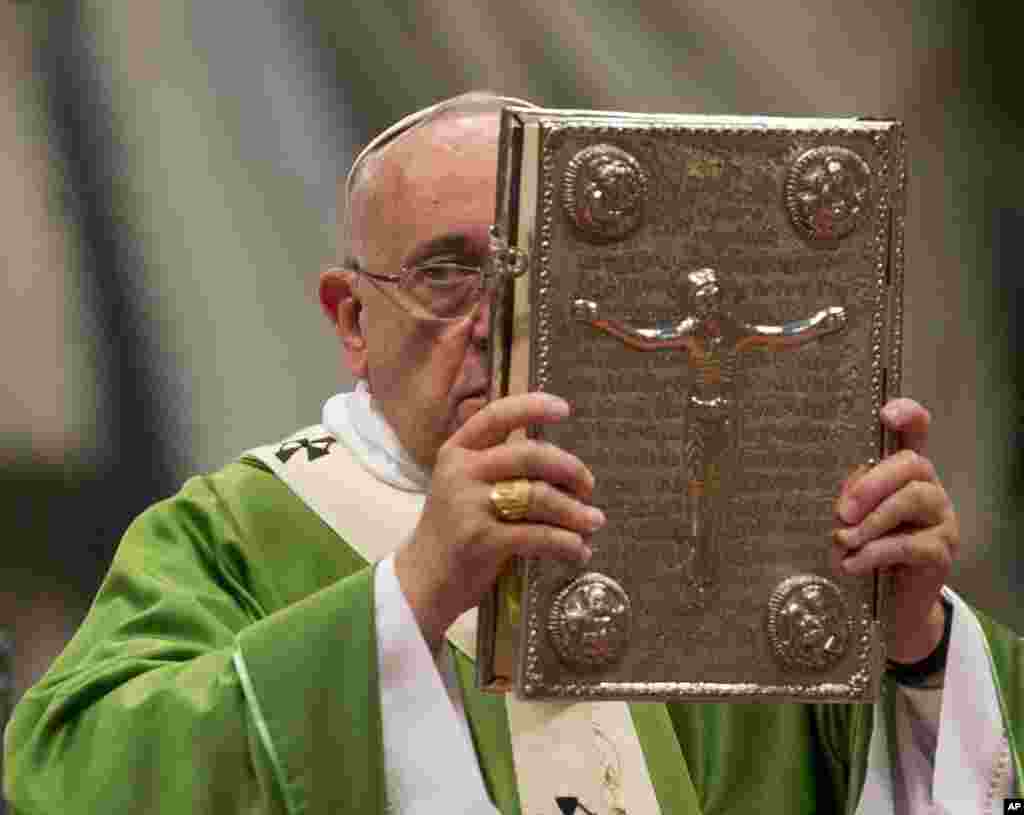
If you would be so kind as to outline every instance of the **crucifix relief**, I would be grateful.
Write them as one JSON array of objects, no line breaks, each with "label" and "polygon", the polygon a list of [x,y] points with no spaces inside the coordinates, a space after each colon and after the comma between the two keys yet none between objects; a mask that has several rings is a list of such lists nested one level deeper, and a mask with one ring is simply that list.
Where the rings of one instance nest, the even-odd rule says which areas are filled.
[{"label": "crucifix relief", "polygon": [[632,348],[644,351],[675,349],[686,351],[694,372],[693,383],[687,395],[684,453],[686,472],[685,515],[688,519],[686,531],[677,537],[684,605],[701,608],[709,586],[713,581],[711,564],[723,507],[716,499],[737,443],[733,413],[737,392],[736,382],[741,352],[754,347],[793,348],[842,329],[848,320],[844,307],[823,308],[806,318],[777,325],[753,325],[739,319],[723,307],[720,284],[714,269],[704,268],[687,275],[693,291],[693,314],[676,323],[668,321],[645,327],[631,325],[601,313],[599,304],[589,299],[574,299],[572,316],[616,338]]}]

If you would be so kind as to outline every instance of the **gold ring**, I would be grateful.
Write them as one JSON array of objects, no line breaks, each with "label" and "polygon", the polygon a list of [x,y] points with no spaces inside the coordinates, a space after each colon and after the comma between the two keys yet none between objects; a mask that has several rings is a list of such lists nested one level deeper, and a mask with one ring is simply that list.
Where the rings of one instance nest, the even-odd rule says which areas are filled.
[{"label": "gold ring", "polygon": [[490,494],[490,501],[499,519],[506,521],[520,521],[527,515],[529,508],[531,484],[528,479],[515,479],[496,482]]}]

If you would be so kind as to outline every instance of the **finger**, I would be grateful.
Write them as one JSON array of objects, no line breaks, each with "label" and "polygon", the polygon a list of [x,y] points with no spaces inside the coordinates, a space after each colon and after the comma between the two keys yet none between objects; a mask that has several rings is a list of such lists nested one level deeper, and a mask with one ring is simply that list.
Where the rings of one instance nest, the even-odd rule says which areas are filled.
[{"label": "finger", "polygon": [[531,486],[528,511],[525,520],[531,522],[561,527],[585,535],[591,535],[602,527],[606,520],[603,512],[597,508],[584,503],[543,481],[532,481]]},{"label": "finger", "polygon": [[914,400],[907,398],[898,398],[889,401],[881,410],[880,417],[888,429],[899,434],[900,447],[923,454],[926,447],[931,419],[930,412]]},{"label": "finger", "polygon": [[858,552],[843,559],[841,568],[844,573],[851,575],[865,575],[876,569],[891,569],[902,566],[918,572],[926,570],[935,571],[944,578],[948,573],[953,559],[945,532],[930,529],[913,533],[892,535],[875,540],[863,546]]},{"label": "finger", "polygon": [[885,499],[912,481],[937,482],[936,472],[930,461],[912,450],[903,450],[883,460],[853,483],[837,501],[836,510],[841,521],[848,525],[859,524],[863,518]]},{"label": "finger", "polygon": [[861,464],[851,471],[841,485],[839,492],[840,496],[841,496],[862,476],[871,469],[867,465]]},{"label": "finger", "polygon": [[502,398],[489,403],[474,415],[449,439],[448,443],[470,449],[481,450],[504,442],[511,432],[529,425],[556,422],[569,415],[570,409],[566,401],[554,395],[540,392],[533,392]]},{"label": "finger", "polygon": [[515,556],[554,559],[582,565],[589,561],[593,553],[580,534],[557,526],[533,523],[499,523],[494,536],[495,543],[503,549],[503,559]]},{"label": "finger", "polygon": [[548,442],[532,440],[523,440],[512,443],[496,445],[479,456],[472,474],[480,480],[491,483],[514,478],[526,478],[532,481],[545,482],[563,487],[586,501],[592,494],[595,482],[594,476],[579,458]]},{"label": "finger", "polygon": [[909,525],[919,528],[939,525],[947,519],[949,503],[946,493],[939,485],[931,482],[912,481],[885,499],[855,526],[834,531],[834,541],[849,553],[903,525]]},{"label": "finger", "polygon": [[837,574],[842,574],[843,570],[842,565],[844,560],[848,554],[846,548],[833,540],[829,550],[829,564],[833,572]]}]

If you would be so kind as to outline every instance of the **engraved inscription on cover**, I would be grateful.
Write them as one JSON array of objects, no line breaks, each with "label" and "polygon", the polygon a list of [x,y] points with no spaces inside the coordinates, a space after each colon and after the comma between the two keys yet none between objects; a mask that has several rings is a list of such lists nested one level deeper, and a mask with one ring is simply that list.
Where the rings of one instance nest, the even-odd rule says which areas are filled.
[{"label": "engraved inscription on cover", "polygon": [[569,420],[539,428],[535,434],[577,455],[597,477],[593,500],[609,520],[589,541],[594,553],[585,573],[559,562],[526,560],[519,688],[528,696],[592,697],[863,699],[871,669],[869,610],[876,606],[873,581],[832,574],[829,558],[838,487],[855,467],[878,459],[883,337],[889,314],[887,283],[892,173],[886,143],[868,129],[813,133],[777,128],[645,126],[628,122],[608,127],[569,118],[552,123],[540,143],[531,262],[531,387],[562,395],[573,405]]}]

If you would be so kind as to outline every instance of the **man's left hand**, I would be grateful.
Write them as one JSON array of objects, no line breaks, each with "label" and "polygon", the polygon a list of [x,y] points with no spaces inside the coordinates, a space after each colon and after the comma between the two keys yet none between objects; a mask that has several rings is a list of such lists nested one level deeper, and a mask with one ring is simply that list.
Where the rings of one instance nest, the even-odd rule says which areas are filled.
[{"label": "man's left hand", "polygon": [[938,596],[959,550],[959,525],[953,505],[938,479],[934,466],[924,455],[931,415],[914,400],[902,398],[889,401],[880,412],[885,427],[900,435],[902,449],[868,470],[855,472],[842,486],[835,508],[842,527],[834,531],[833,564],[840,574],[863,575],[880,568],[889,572],[893,586],[887,656],[895,662],[911,664],[927,657],[939,643],[943,632],[944,612]]}]

